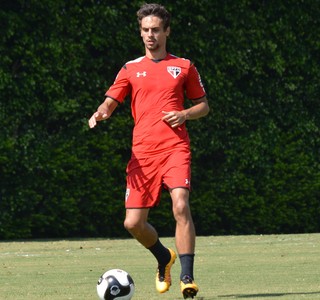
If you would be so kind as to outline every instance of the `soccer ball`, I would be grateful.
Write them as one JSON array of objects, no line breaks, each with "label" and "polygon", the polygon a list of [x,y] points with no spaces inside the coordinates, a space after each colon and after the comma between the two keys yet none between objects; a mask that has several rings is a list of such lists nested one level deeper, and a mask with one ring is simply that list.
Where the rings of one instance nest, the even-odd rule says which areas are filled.
[{"label": "soccer ball", "polygon": [[129,274],[125,271],[118,269],[113,269],[105,272],[99,279],[97,285],[97,292],[100,300],[130,300],[134,293],[134,284],[133,280]]}]

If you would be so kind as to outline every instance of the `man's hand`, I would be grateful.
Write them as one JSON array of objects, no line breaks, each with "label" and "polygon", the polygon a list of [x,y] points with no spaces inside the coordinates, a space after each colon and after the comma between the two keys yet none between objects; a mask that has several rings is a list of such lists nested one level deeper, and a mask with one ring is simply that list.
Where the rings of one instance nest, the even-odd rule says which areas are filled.
[{"label": "man's hand", "polygon": [[185,109],[181,111],[169,111],[171,112],[162,111],[162,113],[166,116],[162,117],[162,120],[166,122],[173,128],[179,127],[181,125],[187,120],[193,120],[198,119],[208,114],[209,110],[208,102],[205,96],[201,98],[196,100],[192,101],[193,105],[189,108]]},{"label": "man's hand", "polygon": [[101,121],[107,119],[109,117],[107,113],[105,112],[100,112],[98,111],[94,113],[91,117],[88,122],[90,128],[94,128],[97,124],[98,121]]},{"label": "man's hand", "polygon": [[166,122],[173,128],[179,127],[181,125],[186,121],[186,114],[182,111],[173,111],[169,112],[163,111],[162,112],[165,116],[161,119]]},{"label": "man's hand", "polygon": [[97,110],[88,121],[89,125],[90,128],[94,128],[97,124],[98,121],[101,121],[110,118],[113,112],[118,105],[118,102],[115,100],[109,97],[106,97],[105,101],[99,106]]}]

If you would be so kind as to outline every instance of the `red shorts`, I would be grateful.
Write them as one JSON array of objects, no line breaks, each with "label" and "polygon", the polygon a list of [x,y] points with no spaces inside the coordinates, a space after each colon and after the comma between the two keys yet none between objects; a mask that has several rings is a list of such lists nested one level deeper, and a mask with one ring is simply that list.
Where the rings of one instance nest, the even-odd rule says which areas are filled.
[{"label": "red shorts", "polygon": [[127,185],[125,201],[125,208],[150,208],[158,205],[160,200],[162,185],[169,189],[180,187],[190,189],[191,171],[191,152],[187,149],[179,149],[171,152],[145,158],[140,158],[138,159],[132,156],[127,167]]}]

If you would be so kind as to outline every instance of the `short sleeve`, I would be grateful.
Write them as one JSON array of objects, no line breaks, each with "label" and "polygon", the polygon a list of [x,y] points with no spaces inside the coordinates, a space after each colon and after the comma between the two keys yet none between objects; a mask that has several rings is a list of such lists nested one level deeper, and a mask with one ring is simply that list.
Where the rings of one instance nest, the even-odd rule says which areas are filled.
[{"label": "short sleeve", "polygon": [[127,73],[126,66],[125,66],[121,68],[121,69],[117,75],[117,76],[114,82],[106,92],[105,95],[106,96],[110,97],[119,102],[122,103],[127,95],[129,95],[129,94],[131,90],[131,85],[128,79]]},{"label": "short sleeve", "polygon": [[200,75],[197,70],[193,63],[192,65],[191,63],[189,70],[185,84],[186,94],[186,95],[190,100],[194,100],[199,99],[205,96],[206,94],[204,87],[202,83]]}]

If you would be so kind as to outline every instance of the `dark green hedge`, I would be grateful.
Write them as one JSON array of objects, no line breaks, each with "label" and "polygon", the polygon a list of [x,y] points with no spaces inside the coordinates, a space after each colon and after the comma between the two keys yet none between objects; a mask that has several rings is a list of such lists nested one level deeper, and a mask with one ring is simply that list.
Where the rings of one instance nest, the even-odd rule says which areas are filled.
[{"label": "dark green hedge", "polygon": [[[319,25],[320,5],[319,1],[251,1],[247,0],[227,1],[178,1],[161,1],[173,13],[172,32],[169,41],[169,50],[174,54],[192,59],[202,75],[212,110],[208,117],[188,124],[193,150],[193,191],[191,195],[192,208],[198,235],[229,234],[315,232],[320,231],[320,104]],[[143,46],[140,40],[135,13],[143,1],[45,0],[13,1],[3,0],[0,5],[0,123],[0,239],[52,237],[101,236],[128,236],[122,226],[124,214],[125,169],[130,153],[132,124],[129,101],[117,109],[113,118],[93,130],[88,129],[87,120],[102,100],[104,92],[113,81],[117,72],[126,61],[143,54]],[[163,235],[175,234],[168,194],[164,192],[161,206],[151,212],[151,220]]]}]

